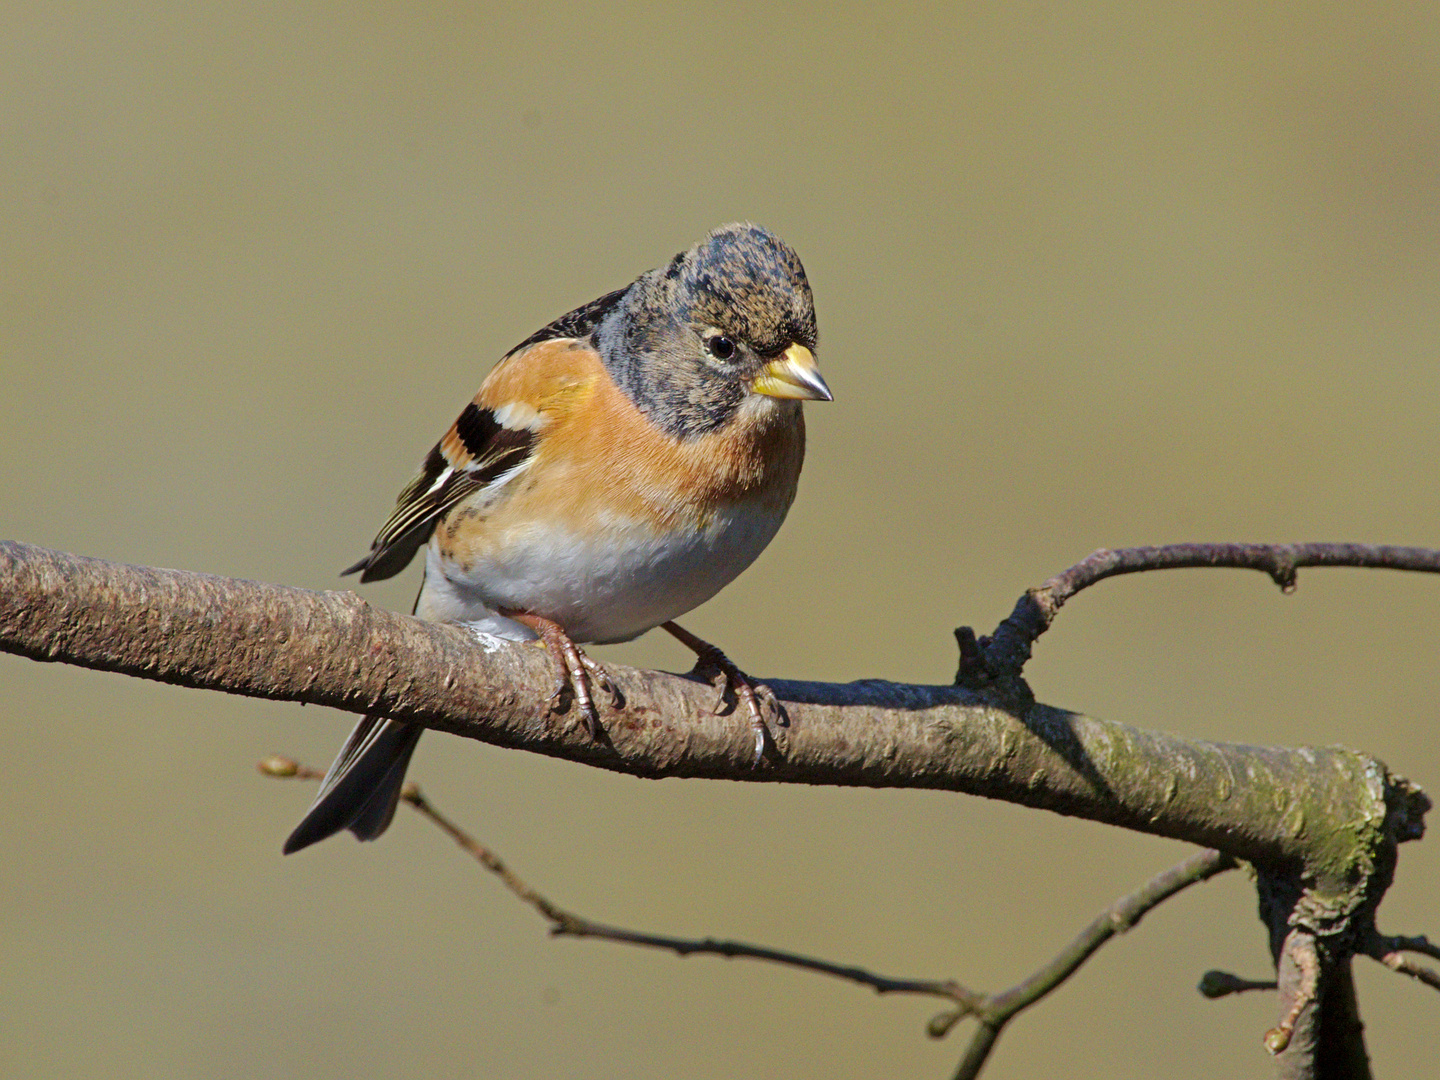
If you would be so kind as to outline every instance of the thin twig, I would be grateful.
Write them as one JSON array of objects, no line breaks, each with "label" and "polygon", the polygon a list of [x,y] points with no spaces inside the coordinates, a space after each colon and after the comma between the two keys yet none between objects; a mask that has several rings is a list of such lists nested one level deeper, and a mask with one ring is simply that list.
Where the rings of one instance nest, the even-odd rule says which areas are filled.
[{"label": "thin twig", "polygon": [[1186,888],[1237,866],[1236,859],[1219,851],[1207,849],[1191,856],[1179,864],[1157,875],[1139,889],[1113,903],[1090,923],[1072,942],[1047,964],[1010,989],[987,997],[981,1006],[972,1011],[981,1022],[955,1075],[955,1080],[972,1080],[979,1072],[1005,1025],[1018,1014],[1056,989],[1110,938],[1131,928],[1152,908]]},{"label": "thin twig", "polygon": [[1215,999],[1232,994],[1260,990],[1272,991],[1277,989],[1278,983],[1274,980],[1256,980],[1246,979],[1227,972],[1216,970],[1209,970],[1203,974],[1197,989],[1206,998]]},{"label": "thin twig", "polygon": [[1425,935],[1411,937],[1401,936],[1377,936],[1375,941],[1384,946],[1387,951],[1415,952],[1440,961],[1440,945],[1432,944]]},{"label": "thin twig", "polygon": [[[932,1037],[941,1038],[961,1019],[972,1015],[980,1021],[955,1075],[956,1080],[970,1080],[978,1074],[1009,1020],[1056,989],[1110,938],[1133,927],[1153,907],[1186,888],[1239,865],[1233,857],[1215,850],[1204,850],[1152,878],[1146,885],[1111,904],[1050,962],[1008,990],[988,996],[968,989],[953,980],[895,978],[794,953],[715,938],[692,939],[652,934],[602,924],[559,907],[523,881],[499,857],[437,810],[412,781],[404,786],[400,798],[436,825],[518,897],[547,920],[553,936],[587,937],[671,951],[680,956],[705,955],[762,960],[834,977],[871,988],[878,993],[908,993],[949,999],[958,1007],[932,1019],[926,1028]],[[262,774],[316,780],[324,774],[277,754],[258,764]]]},{"label": "thin twig", "polygon": [[1360,951],[1393,971],[1410,976],[1435,989],[1440,990],[1440,973],[1407,957],[1405,953],[1414,952],[1440,960],[1440,947],[1433,944],[1425,937],[1382,936],[1377,933],[1369,937],[1364,943]]},{"label": "thin twig", "polygon": [[1392,951],[1377,957],[1380,962],[1395,972],[1408,975],[1435,989],[1440,990],[1440,974],[1425,966],[1411,960],[1399,951]]},{"label": "thin twig", "polygon": [[1440,572],[1440,550],[1413,547],[1316,542],[1291,544],[1197,543],[1118,549],[1101,549],[1023,595],[1010,615],[989,638],[978,639],[978,647],[971,645],[974,633],[963,627],[956,635],[961,639],[961,667],[956,681],[966,684],[1017,677],[1030,657],[1032,644],[1050,627],[1062,606],[1078,592],[1107,578],[1132,573],[1171,569],[1224,567],[1256,570],[1268,574],[1286,594],[1294,590],[1299,567],[1347,567],[1389,569],[1434,573]]},{"label": "thin twig", "polygon": [[439,812],[414,783],[406,783],[401,798],[453,838],[458,845],[499,878],[518,897],[550,921],[553,936],[586,937],[666,950],[681,956],[704,955],[763,960],[836,977],[875,989],[876,993],[908,993],[948,998],[967,1010],[982,998],[953,981],[896,978],[878,975],[858,967],[841,965],[786,951],[711,938],[693,939],[647,933],[603,924],[559,907],[521,880],[495,854]]},{"label": "thin twig", "polygon": [[[894,978],[876,974],[854,966],[836,964],[794,953],[712,938],[692,939],[651,934],[605,925],[561,908],[523,881],[494,853],[437,810],[412,781],[405,784],[400,798],[437,826],[504,884],[516,896],[550,922],[553,936],[587,937],[668,950],[681,956],[702,955],[758,959],[828,975],[872,988],[878,993],[906,993],[940,997],[953,1001],[966,1012],[983,998],[952,981]],[[259,770],[269,776],[315,779],[324,775],[318,771],[277,755],[262,760]]]}]

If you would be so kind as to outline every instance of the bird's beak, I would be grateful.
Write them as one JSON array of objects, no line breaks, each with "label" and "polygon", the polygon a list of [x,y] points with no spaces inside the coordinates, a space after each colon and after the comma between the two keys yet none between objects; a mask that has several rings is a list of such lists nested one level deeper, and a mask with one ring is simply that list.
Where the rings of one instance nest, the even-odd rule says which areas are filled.
[{"label": "bird's beak", "polygon": [[819,372],[813,353],[803,345],[793,343],[784,352],[764,366],[752,386],[754,392],[777,398],[833,401],[833,395]]}]

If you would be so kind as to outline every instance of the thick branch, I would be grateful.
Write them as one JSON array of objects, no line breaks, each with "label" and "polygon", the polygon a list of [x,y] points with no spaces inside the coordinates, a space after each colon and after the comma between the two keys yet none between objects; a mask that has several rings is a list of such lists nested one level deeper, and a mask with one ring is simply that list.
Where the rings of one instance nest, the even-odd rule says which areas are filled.
[{"label": "thick branch", "polygon": [[[1163,565],[1256,565],[1288,587],[1298,564],[1369,565],[1417,569],[1440,568],[1440,553],[1327,545],[1251,549],[1245,546],[1101,552],[1025,598],[992,639],[961,633],[963,686],[913,686],[870,680],[842,685],[771,681],[788,725],[779,755],[755,762],[749,722],[711,713],[712,689],[694,679],[616,667],[626,704],[605,711],[598,739],[582,723],[545,716],[550,664],[540,652],[373,609],[351,593],[320,593],[175,571],[123,566],[13,543],[0,543],[0,651],[243,695],[330,705],[347,711],[377,713],[486,741],[643,776],[703,776],[822,784],[938,788],[993,797],[1199,844],[1257,864],[1263,914],[1280,960],[1282,1019],[1271,1041],[1288,1075],[1311,1075],[1315,1063],[1339,1056],[1352,1063],[1345,1075],[1367,1075],[1348,963],[1357,946],[1389,966],[1435,986],[1434,973],[1398,954],[1429,947],[1422,939],[1380,939],[1373,910],[1392,879],[1397,843],[1421,837],[1429,799],[1372,758],[1338,748],[1262,748],[1189,741],[1087,718],[1036,703],[1018,674],[1031,644],[1069,594],[1105,576]],[[1018,1000],[1088,956],[1084,942],[1016,992]],[[978,1067],[1002,1026],[983,1023],[968,1057]],[[861,980],[879,988],[934,994],[938,985],[895,982],[861,972]],[[855,979],[857,972],[814,961],[814,969]],[[645,936],[634,943],[674,948],[674,941]]]},{"label": "thick branch", "polygon": [[577,719],[542,721],[538,707],[548,692],[551,668],[539,647],[479,642],[463,631],[375,609],[352,593],[323,593],[177,571],[125,566],[13,543],[0,543],[0,650],[194,687],[386,715],[477,739],[647,777],[694,776],[855,786],[936,788],[994,797],[1219,849],[1239,858],[1277,867],[1305,867],[1319,879],[1351,880],[1357,840],[1384,828],[1394,841],[1419,837],[1429,800],[1370,757],[1337,748],[1264,748],[1184,740],[1038,705],[1004,708],[972,690],[868,680],[846,684],[770,681],[790,720],[784,758],[755,765],[751,730],[743,715],[712,715],[713,689],[704,683],[663,673],[611,667],[626,696],[626,708],[602,712],[603,740],[593,742]]}]

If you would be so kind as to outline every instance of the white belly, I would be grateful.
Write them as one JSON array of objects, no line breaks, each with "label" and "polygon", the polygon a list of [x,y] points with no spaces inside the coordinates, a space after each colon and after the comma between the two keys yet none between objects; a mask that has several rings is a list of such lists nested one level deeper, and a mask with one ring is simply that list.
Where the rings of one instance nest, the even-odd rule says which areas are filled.
[{"label": "white belly", "polygon": [[752,504],[718,511],[706,527],[658,535],[651,527],[630,521],[607,522],[584,539],[567,530],[530,524],[516,530],[499,548],[503,554],[483,557],[462,571],[453,564],[442,564],[437,541],[432,540],[427,554],[426,581],[416,613],[425,619],[463,623],[487,620],[499,608],[523,610],[558,622],[577,643],[626,641],[705,602],[750,565],[778,531],[786,510],[765,510]]}]

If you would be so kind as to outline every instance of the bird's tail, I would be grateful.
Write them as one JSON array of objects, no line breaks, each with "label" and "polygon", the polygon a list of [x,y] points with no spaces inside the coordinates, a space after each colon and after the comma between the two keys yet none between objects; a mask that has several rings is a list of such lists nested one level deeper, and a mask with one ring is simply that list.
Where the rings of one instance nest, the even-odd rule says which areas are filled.
[{"label": "bird's tail", "polygon": [[424,728],[379,716],[367,716],[356,725],[323,780],[319,792],[307,813],[285,842],[283,853],[291,854],[347,828],[362,840],[375,840],[388,828],[398,804],[408,764]]}]

